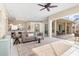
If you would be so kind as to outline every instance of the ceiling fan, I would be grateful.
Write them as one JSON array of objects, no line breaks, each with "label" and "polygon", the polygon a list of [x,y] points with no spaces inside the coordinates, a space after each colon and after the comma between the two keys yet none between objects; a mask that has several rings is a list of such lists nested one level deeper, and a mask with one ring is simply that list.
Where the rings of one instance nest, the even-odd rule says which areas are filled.
[{"label": "ceiling fan", "polygon": [[45,5],[39,4],[38,5],[43,7],[43,8],[39,10],[41,11],[45,9],[47,9],[47,11],[50,11],[49,7],[50,8],[54,8],[59,6],[55,5],[52,5],[51,7],[51,3],[46,3]]}]

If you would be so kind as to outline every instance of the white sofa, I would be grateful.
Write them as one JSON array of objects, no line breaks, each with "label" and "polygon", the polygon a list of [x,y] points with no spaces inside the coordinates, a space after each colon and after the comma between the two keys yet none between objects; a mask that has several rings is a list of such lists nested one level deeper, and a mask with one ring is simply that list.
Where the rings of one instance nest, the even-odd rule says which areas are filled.
[{"label": "white sofa", "polygon": [[70,41],[63,40],[59,40],[61,41],[58,41],[48,44],[38,47],[32,49],[35,54],[39,56],[58,56],[62,55],[72,47],[73,43],[68,42]]}]

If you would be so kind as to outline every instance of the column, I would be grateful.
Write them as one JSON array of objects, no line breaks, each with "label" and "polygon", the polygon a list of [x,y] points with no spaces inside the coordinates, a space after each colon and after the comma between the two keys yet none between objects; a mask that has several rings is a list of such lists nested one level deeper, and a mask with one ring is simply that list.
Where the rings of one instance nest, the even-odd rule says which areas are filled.
[{"label": "column", "polygon": [[45,36],[45,24],[46,23],[42,22],[40,27],[42,28],[40,28],[42,33],[43,33],[43,36]]},{"label": "column", "polygon": [[76,26],[78,24],[74,24],[76,25],[74,27],[75,27],[74,32],[76,32]]},{"label": "column", "polygon": [[55,20],[54,25],[54,34],[56,37],[57,33],[57,20]]},{"label": "column", "polygon": [[52,36],[52,21],[49,17],[48,22],[48,34],[51,39]]},{"label": "column", "polygon": [[0,21],[0,38],[1,38],[7,34],[8,30],[8,18],[4,10],[2,11],[1,9],[0,18],[1,16]]},{"label": "column", "polygon": [[71,26],[70,32],[71,30],[71,34],[73,33],[73,29],[72,25],[73,25],[72,22],[70,26]]},{"label": "column", "polygon": [[67,22],[65,22],[65,34],[67,34]]},{"label": "column", "polygon": [[43,36],[45,36],[45,23],[43,21]]}]

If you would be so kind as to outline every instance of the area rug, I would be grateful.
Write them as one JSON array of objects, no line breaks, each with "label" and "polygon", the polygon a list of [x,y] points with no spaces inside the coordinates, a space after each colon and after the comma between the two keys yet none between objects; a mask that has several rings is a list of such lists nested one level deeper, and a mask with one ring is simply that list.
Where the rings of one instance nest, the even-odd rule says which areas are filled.
[{"label": "area rug", "polygon": [[61,39],[55,38],[44,38],[44,40],[41,40],[41,43],[36,42],[38,41],[32,42],[21,44],[16,45],[18,52],[19,56],[36,56],[36,55],[32,50],[32,49],[46,44],[60,40]]}]

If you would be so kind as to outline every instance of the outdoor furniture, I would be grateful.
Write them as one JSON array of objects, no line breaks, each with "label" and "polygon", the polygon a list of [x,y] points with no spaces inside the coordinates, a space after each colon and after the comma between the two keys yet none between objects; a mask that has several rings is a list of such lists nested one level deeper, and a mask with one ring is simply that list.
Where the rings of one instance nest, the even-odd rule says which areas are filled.
[{"label": "outdoor furniture", "polygon": [[75,39],[75,41],[79,42],[79,33],[74,33]]},{"label": "outdoor furniture", "polygon": [[62,32],[58,31],[57,30],[57,35],[61,35],[65,34],[65,31],[63,29]]}]

